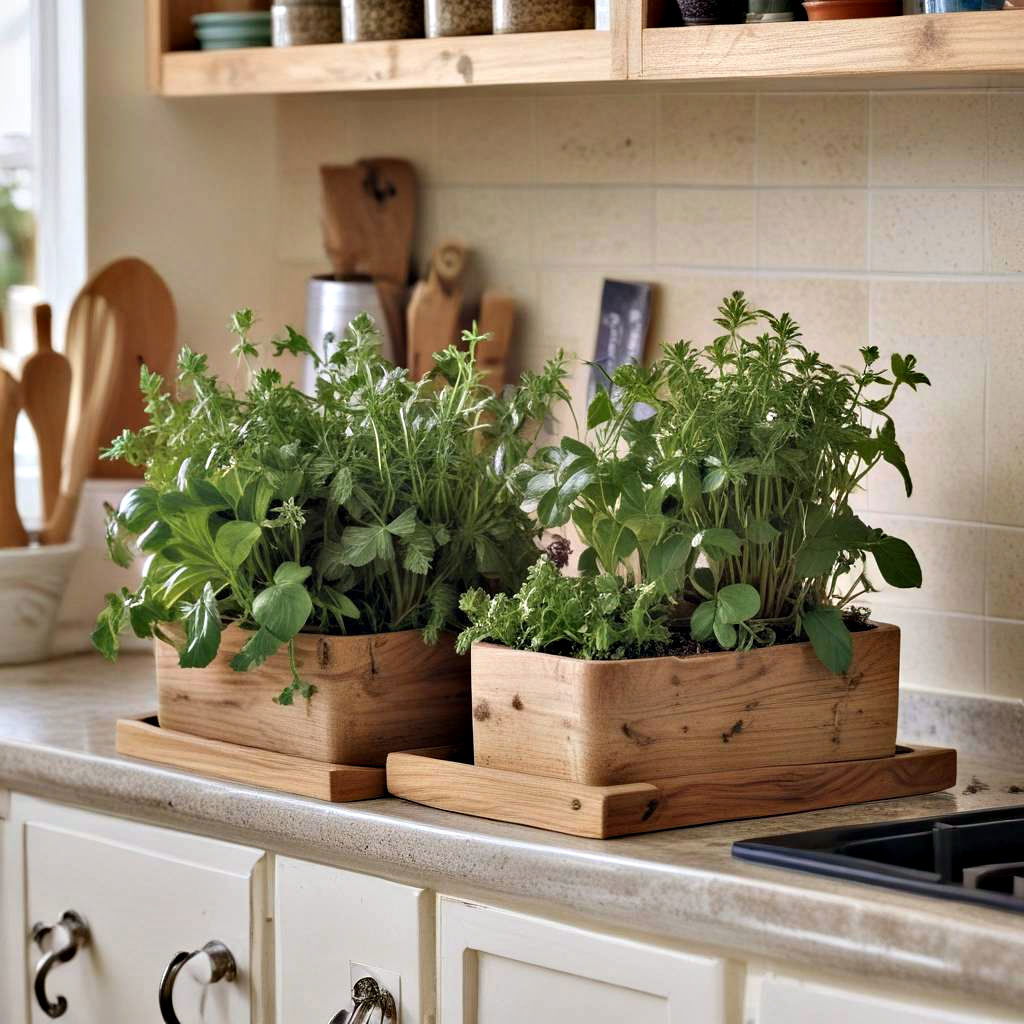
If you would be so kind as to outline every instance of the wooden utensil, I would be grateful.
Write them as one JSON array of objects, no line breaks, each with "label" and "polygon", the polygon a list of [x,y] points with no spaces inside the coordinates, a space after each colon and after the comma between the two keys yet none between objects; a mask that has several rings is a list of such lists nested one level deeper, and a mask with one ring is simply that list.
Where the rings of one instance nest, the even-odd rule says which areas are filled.
[{"label": "wooden utensil", "polygon": [[388,158],[375,158],[360,161],[353,165],[321,166],[323,214],[322,223],[325,247],[336,277],[343,280],[357,275],[405,286],[409,276],[410,258],[416,211],[416,177],[414,168],[407,161]]},{"label": "wooden utensil", "polygon": [[491,336],[477,347],[476,363],[478,368],[485,376],[483,382],[498,394],[508,382],[508,358],[515,321],[515,300],[509,295],[496,290],[488,290],[482,295],[479,327],[480,333]]},{"label": "wooden utensil", "polygon": [[441,244],[432,255],[428,276],[414,287],[407,311],[407,365],[413,378],[418,379],[432,368],[432,355],[457,341],[459,321],[463,296],[460,280],[466,264],[466,251],[460,242],[449,241]]},{"label": "wooden utensil", "polygon": [[28,538],[18,511],[16,501],[14,445],[18,414],[21,407],[20,388],[16,379],[5,370],[0,369],[0,548],[27,546]]},{"label": "wooden utensil", "polygon": [[[147,422],[139,386],[139,372],[143,363],[169,380],[173,377],[176,348],[177,323],[173,298],[165,282],[149,264],[139,258],[126,258],[115,261],[99,271],[85,286],[80,294],[101,297],[109,303],[119,320],[122,340],[116,363],[116,381],[106,412],[102,415],[96,447],[109,441],[126,429],[139,429]],[[88,472],[89,476],[105,478],[130,478],[138,475],[138,469],[120,461],[104,461],[94,458]],[[96,346],[86,338],[78,338],[88,350]],[[74,370],[75,359],[66,343],[65,350]],[[86,356],[90,370],[88,380],[92,379],[92,357]]]},{"label": "wooden utensil", "polygon": [[122,354],[124,350],[121,315],[101,294],[83,291],[76,300],[69,317],[67,336],[67,350],[71,368],[71,393],[59,493],[52,513],[48,518],[41,535],[44,544],[64,543],[69,539],[77,510],[82,486],[97,462],[97,450],[105,442],[112,404],[118,388],[122,386]]},{"label": "wooden utensil", "polygon": [[49,304],[39,304],[34,309],[37,351],[25,361],[21,375],[22,404],[35,432],[39,454],[44,522],[52,515],[60,488],[64,439],[71,388],[71,366],[63,354],[53,351],[51,339],[51,310]]}]

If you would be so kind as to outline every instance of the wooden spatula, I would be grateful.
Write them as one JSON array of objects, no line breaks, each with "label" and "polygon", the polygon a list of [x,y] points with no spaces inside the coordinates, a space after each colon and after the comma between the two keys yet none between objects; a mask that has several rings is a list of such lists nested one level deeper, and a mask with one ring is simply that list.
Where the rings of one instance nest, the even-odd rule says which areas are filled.
[{"label": "wooden spatula", "polygon": [[[86,285],[80,294],[101,297],[109,303],[120,321],[123,349],[117,357],[115,386],[100,424],[98,445],[104,445],[127,428],[138,429],[147,422],[139,387],[139,371],[143,364],[172,381],[176,354],[176,313],[173,298],[165,282],[149,264],[138,258],[119,259],[99,271]],[[126,463],[95,458],[88,472],[89,476],[107,478],[130,478],[138,475],[138,470]],[[75,359],[67,343],[64,350],[75,369]],[[96,345],[88,339],[81,338],[87,351]]]},{"label": "wooden spatula", "polygon": [[414,288],[407,311],[407,364],[412,378],[418,379],[432,368],[432,356],[458,340],[458,331],[463,295],[460,280],[466,264],[466,250],[459,242],[449,241],[439,246],[431,257],[429,272]]},{"label": "wooden spatula", "polygon": [[0,548],[25,546],[29,541],[16,505],[15,468],[14,445],[18,414],[21,406],[19,385],[16,379],[5,370],[0,369]]},{"label": "wooden spatula", "polygon": [[21,375],[21,392],[22,404],[35,432],[39,453],[44,522],[52,515],[60,488],[64,439],[71,387],[71,366],[63,354],[53,351],[51,337],[51,312],[49,304],[39,304],[34,309],[37,351],[24,362]]},{"label": "wooden spatula", "polygon": [[114,306],[100,295],[86,292],[79,295],[69,316],[67,346],[72,368],[72,384],[59,494],[40,537],[45,544],[65,543],[70,537],[83,485],[96,462],[98,449],[106,442],[105,432],[112,400],[120,383],[120,362],[123,350],[121,318]]},{"label": "wooden spatula", "polygon": [[485,374],[483,382],[498,394],[508,382],[508,359],[515,320],[515,301],[511,296],[496,290],[488,290],[482,295],[479,328],[481,334],[490,334],[489,338],[477,347],[476,361],[478,369]]},{"label": "wooden spatula", "polygon": [[321,166],[324,242],[335,276],[340,279],[362,276],[399,285],[407,284],[416,211],[416,177],[414,168],[407,161],[388,158],[374,158],[360,161],[353,165]]}]

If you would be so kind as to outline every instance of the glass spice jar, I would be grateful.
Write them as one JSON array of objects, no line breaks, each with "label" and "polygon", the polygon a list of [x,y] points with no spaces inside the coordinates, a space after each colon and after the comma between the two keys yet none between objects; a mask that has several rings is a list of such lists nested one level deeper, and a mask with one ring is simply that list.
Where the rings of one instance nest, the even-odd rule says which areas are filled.
[{"label": "glass spice jar", "polygon": [[271,8],[272,22],[272,40],[274,46],[290,46],[342,42],[341,13],[338,0],[277,0]]},{"label": "glass spice jar", "polygon": [[594,0],[493,0],[493,30],[495,34],[574,30],[594,27],[595,11]]},{"label": "glass spice jar", "polygon": [[423,0],[341,0],[343,34],[345,42],[354,42],[422,37],[424,33],[424,11]]},{"label": "glass spice jar", "polygon": [[425,0],[426,34],[429,38],[491,34],[493,29],[493,0]]}]

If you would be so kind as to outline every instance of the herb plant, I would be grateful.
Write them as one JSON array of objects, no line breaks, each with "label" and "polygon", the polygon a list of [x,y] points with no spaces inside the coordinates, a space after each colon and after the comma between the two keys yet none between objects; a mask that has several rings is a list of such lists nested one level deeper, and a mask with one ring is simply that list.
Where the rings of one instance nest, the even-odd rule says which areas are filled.
[{"label": "herb plant", "polygon": [[337,343],[328,335],[325,362],[295,330],[273,343],[274,352],[307,355],[317,366],[316,392],[311,397],[284,382],[278,370],[254,367],[260,349],[251,339],[254,315],[244,310],[234,316],[235,351],[250,367],[250,387],[239,395],[209,374],[206,358],[186,349],[180,353],[177,399],[167,394],[161,377],[143,369],[141,382],[150,424],[116,439],[106,454],[146,468],[146,485],[130,492],[109,520],[108,539],[113,559],[125,565],[133,544],[148,557],[139,589],[110,595],[92,638],[99,651],[113,659],[122,628],[176,642],[182,667],[208,666],[218,652],[224,623],[236,622],[252,632],[230,666],[241,672],[260,664],[286,644],[291,654],[292,680],[278,699],[283,704],[314,690],[297,675],[293,640],[299,632],[342,634],[422,629],[427,643],[434,643],[442,630],[463,624],[456,605],[461,591],[490,581],[514,590],[537,555],[535,522],[525,512],[512,469],[524,459],[553,402],[566,400],[564,360],[559,356],[498,398],[482,385],[474,350],[484,339],[468,331],[465,351],[452,347],[435,356],[436,368],[419,382],[381,357],[373,320],[360,316]]},{"label": "herb plant", "polygon": [[[922,570],[907,543],[864,524],[849,503],[868,473],[883,460],[900,471],[909,497],[912,483],[889,410],[898,391],[929,383],[912,356],[893,355],[884,370],[876,347],[861,349],[862,365],[856,369],[831,366],[801,343],[798,326],[787,313],[777,317],[751,307],[739,291],[723,301],[716,323],[723,332],[704,350],[684,341],[668,347],[650,368],[622,365],[589,403],[586,441],[568,437],[539,453],[540,468],[525,467],[528,494],[544,527],[558,527],[571,520],[587,545],[578,562],[585,581],[555,585],[545,570],[514,645],[535,647],[550,634],[532,624],[589,618],[586,612],[564,610],[570,600],[595,604],[594,582],[616,574],[632,588],[653,589],[674,615],[688,614],[691,640],[723,649],[746,648],[807,636],[824,664],[837,673],[848,669],[854,652],[847,620],[864,618],[854,604],[873,590],[866,571],[870,554],[888,585],[920,587]],[[474,595],[466,609],[476,628],[468,636],[512,642],[506,603],[499,598],[488,608]],[[578,653],[589,657],[595,650],[640,652],[656,641],[646,622],[625,617],[610,648],[579,642]]]}]

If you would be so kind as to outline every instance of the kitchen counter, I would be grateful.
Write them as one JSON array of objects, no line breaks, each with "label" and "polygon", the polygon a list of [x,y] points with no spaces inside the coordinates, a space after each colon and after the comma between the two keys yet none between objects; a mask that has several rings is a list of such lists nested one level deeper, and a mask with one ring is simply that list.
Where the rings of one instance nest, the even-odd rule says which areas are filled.
[{"label": "kitchen counter", "polygon": [[[766,819],[698,827],[607,841],[585,840],[443,812],[391,799],[336,805],[202,778],[115,755],[114,719],[151,712],[155,704],[152,659],[146,655],[127,655],[115,666],[85,654],[40,665],[0,669],[0,786],[128,817],[428,885],[456,895],[484,894],[551,915],[574,915],[633,931],[874,978],[945,989],[1015,1007],[1024,1006],[1024,926],[1017,915],[739,862],[729,854],[733,840],[839,825],[906,818],[1023,803],[1013,787],[1024,786],[1024,762],[963,757],[957,787],[946,793]],[[936,728],[924,726],[919,701],[909,716],[920,740]]]}]

